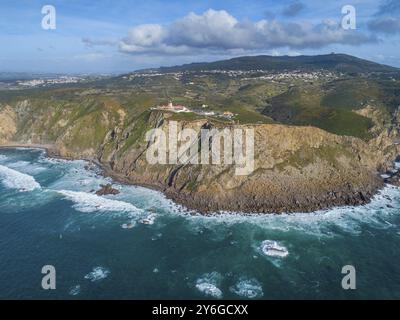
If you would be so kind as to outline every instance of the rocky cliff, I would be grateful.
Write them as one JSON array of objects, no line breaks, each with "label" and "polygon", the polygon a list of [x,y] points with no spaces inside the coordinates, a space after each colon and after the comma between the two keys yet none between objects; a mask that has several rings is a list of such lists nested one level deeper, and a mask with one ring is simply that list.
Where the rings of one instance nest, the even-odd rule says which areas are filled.
[{"label": "rocky cliff", "polygon": [[16,132],[16,121],[17,121],[15,112],[14,111],[10,106],[5,106],[1,108],[0,109],[0,143],[5,143],[11,139],[12,139]]},{"label": "rocky cliff", "polygon": [[208,213],[221,210],[247,212],[277,212],[310,211],[336,205],[365,203],[384,183],[377,173],[391,168],[393,161],[399,153],[399,145],[395,143],[398,133],[392,127],[380,126],[374,138],[368,141],[353,137],[335,135],[311,126],[290,126],[275,124],[245,125],[225,125],[205,119],[178,121],[178,129],[190,128],[198,132],[203,128],[254,128],[255,148],[254,172],[246,176],[235,175],[235,165],[197,165],[187,164],[165,165],[150,165],[146,159],[146,152],[149,145],[145,140],[145,133],[152,128],[159,128],[168,134],[168,124],[175,119],[173,114],[147,110],[136,115],[113,101],[105,100],[100,102],[86,101],[79,104],[53,102],[43,105],[43,101],[22,100],[10,105],[0,105],[0,143],[50,144],[54,146],[53,152],[63,157],[93,159],[102,164],[108,174],[126,182],[140,184],[161,190],[169,197],[186,207]]}]

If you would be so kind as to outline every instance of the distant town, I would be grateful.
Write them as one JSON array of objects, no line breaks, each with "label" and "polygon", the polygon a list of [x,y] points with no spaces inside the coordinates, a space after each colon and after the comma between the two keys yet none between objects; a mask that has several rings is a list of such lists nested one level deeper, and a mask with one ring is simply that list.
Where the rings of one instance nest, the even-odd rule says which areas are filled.
[{"label": "distant town", "polygon": [[[323,70],[311,71],[296,70],[290,71],[282,71],[278,72],[261,70],[205,70],[193,71],[171,72],[148,71],[139,71],[128,74],[121,77],[122,81],[131,81],[142,78],[149,78],[166,76],[185,83],[187,85],[192,85],[196,83],[190,81],[186,81],[187,76],[192,79],[206,77],[210,75],[221,75],[233,78],[239,78],[240,81],[257,80],[266,80],[272,82],[276,82],[300,80],[306,82],[310,82],[321,79],[328,80],[332,80],[342,77],[340,73]],[[73,76],[67,75],[59,75],[51,77],[40,77],[29,79],[17,79],[13,81],[8,81],[0,80],[0,89],[18,89],[44,87],[66,84],[74,84],[101,79],[108,75],[100,75],[96,76],[82,75]],[[177,112],[179,108],[175,108],[174,111]]]},{"label": "distant town", "polygon": [[50,85],[59,84],[78,83],[84,80],[85,79],[81,77],[65,76],[60,76],[62,77],[51,79],[42,79],[24,80],[16,81],[17,84],[21,86],[29,87],[33,87]]},{"label": "distant town", "polygon": [[51,75],[32,75],[32,76],[23,74],[20,78],[14,78],[6,79],[0,78],[0,89],[15,90],[22,89],[35,88],[55,86],[56,85],[73,84],[81,83],[89,81],[98,80],[107,77],[108,75]]},{"label": "distant town", "polygon": [[200,77],[210,75],[223,75],[235,78],[240,77],[242,81],[249,80],[269,80],[273,82],[283,80],[295,80],[312,81],[320,79],[335,79],[341,77],[341,73],[326,71],[327,70],[305,71],[301,70],[283,71],[278,72],[261,70],[201,70],[197,71],[170,72],[163,73],[155,71],[136,72],[123,76],[122,79],[127,80],[133,80],[137,78],[155,77],[162,76],[170,76],[178,80],[182,80],[184,76],[190,75],[196,77]]}]

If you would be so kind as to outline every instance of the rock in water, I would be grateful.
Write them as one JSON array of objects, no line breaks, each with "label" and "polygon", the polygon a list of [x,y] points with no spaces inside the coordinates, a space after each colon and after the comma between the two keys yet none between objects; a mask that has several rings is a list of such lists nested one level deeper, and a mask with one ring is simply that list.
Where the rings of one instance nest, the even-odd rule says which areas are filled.
[{"label": "rock in water", "polygon": [[112,194],[112,195],[116,195],[120,193],[121,192],[117,189],[113,188],[111,184],[106,184],[108,185],[100,185],[101,188],[97,191],[96,190],[96,195],[100,196]]},{"label": "rock in water", "polygon": [[392,175],[386,178],[384,178],[384,182],[387,183],[397,186],[400,186],[400,174],[397,172]]},{"label": "rock in water", "polygon": [[277,257],[286,257],[289,253],[286,247],[283,246],[276,241],[268,240],[264,240],[261,245],[261,249],[264,254],[268,256]]}]

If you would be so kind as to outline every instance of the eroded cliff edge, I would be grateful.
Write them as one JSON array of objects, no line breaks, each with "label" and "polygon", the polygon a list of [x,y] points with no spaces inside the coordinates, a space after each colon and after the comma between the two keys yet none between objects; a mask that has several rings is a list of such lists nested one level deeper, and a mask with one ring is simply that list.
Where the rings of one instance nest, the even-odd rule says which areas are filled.
[{"label": "eroded cliff edge", "polygon": [[[374,108],[362,110],[375,121],[376,137],[368,141],[352,137],[335,135],[314,127],[289,126],[274,124],[250,125],[228,125],[237,128],[253,128],[255,133],[255,163],[254,172],[247,176],[236,176],[234,165],[149,165],[145,156],[148,144],[145,140],[145,133],[151,128],[160,128],[167,133],[169,121],[175,119],[173,114],[147,110],[135,115],[128,114],[127,110],[117,104],[107,101],[82,109],[82,106],[54,103],[45,105],[36,101],[24,100],[11,105],[0,105],[0,143],[40,144],[53,145],[52,152],[60,156],[75,159],[93,159],[102,164],[108,174],[126,182],[144,185],[161,190],[169,197],[186,207],[206,213],[222,210],[245,212],[280,212],[311,211],[332,206],[362,204],[369,201],[370,197],[384,184],[378,174],[391,168],[394,160],[399,153],[398,132],[396,128],[397,119],[391,119],[391,125],[383,125]],[[191,128],[197,131],[204,127],[215,128],[226,126],[206,119],[177,121],[180,129]]]}]

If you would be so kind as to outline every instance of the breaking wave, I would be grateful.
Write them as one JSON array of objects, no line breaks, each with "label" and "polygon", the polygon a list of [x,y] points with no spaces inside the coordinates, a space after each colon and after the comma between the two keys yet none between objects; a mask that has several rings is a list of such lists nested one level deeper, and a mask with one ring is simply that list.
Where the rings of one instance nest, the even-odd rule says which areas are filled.
[{"label": "breaking wave", "polygon": [[210,216],[195,215],[195,216],[186,215],[188,225],[193,231],[198,232],[201,228],[218,229],[219,234],[225,230],[228,232],[233,225],[246,224],[267,230],[288,232],[293,231],[320,236],[332,236],[336,235],[338,231],[349,233],[358,234],[362,231],[362,226],[365,224],[378,229],[387,229],[393,227],[391,220],[400,213],[400,190],[397,186],[387,185],[372,198],[370,203],[360,206],[346,206],[306,213],[270,214],[261,215],[259,214],[246,215],[242,213],[220,213]]},{"label": "breaking wave", "polygon": [[246,298],[252,299],[257,298],[261,298],[263,295],[263,290],[261,284],[255,279],[251,279],[241,278],[234,286],[230,287],[230,291],[241,297]]},{"label": "breaking wave", "polygon": [[72,287],[71,286],[69,293],[69,295],[75,296],[79,294],[81,289],[80,285],[76,285]]},{"label": "breaking wave", "polygon": [[285,247],[276,241],[270,240],[266,240],[264,241],[263,241],[260,248],[263,253],[264,254],[268,256],[277,257],[282,257],[280,258],[286,257],[289,253],[286,247]]},{"label": "breaking wave", "polygon": [[73,201],[74,203],[73,208],[81,212],[88,213],[99,211],[108,211],[112,212],[119,211],[117,212],[137,213],[141,211],[140,209],[129,203],[117,200],[113,200],[98,196],[94,194],[84,192],[80,192],[65,190],[55,191],[62,195],[67,199]]},{"label": "breaking wave", "polygon": [[220,299],[223,295],[222,291],[218,287],[222,279],[222,276],[217,272],[210,272],[212,273],[205,274],[200,278],[197,280],[196,284],[196,288],[205,295],[214,298]]},{"label": "breaking wave", "polygon": [[110,273],[110,270],[107,269],[99,266],[100,267],[94,267],[90,273],[86,274],[84,278],[93,282],[99,281],[103,279],[107,278]]},{"label": "breaking wave", "polygon": [[0,164],[0,178],[3,185],[7,188],[13,189],[17,189],[22,192],[27,191],[32,191],[41,188],[40,184],[31,176],[27,174],[14,170]]},{"label": "breaking wave", "polygon": [[33,164],[27,161],[18,161],[16,162],[7,164],[8,167],[21,172],[28,174],[35,175],[40,173],[46,171],[46,168]]}]

